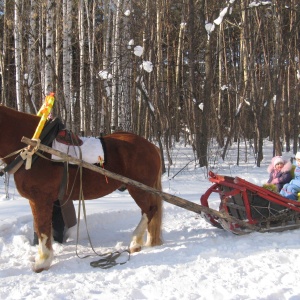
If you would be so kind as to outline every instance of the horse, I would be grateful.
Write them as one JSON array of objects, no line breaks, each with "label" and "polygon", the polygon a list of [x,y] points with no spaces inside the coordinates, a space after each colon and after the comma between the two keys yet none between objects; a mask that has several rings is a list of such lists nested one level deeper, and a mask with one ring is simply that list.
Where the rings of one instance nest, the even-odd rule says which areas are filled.
[{"label": "horse", "polygon": [[[63,163],[42,158],[38,158],[27,171],[23,165],[14,175],[15,185],[20,195],[29,200],[38,239],[38,250],[33,267],[34,272],[39,272],[49,269],[54,256],[52,245],[51,223],[53,204],[58,198],[59,189],[63,174]],[[116,132],[102,137],[106,154],[104,165],[105,169],[139,182],[161,191],[162,162],[159,149],[153,144],[144,138],[135,134],[127,132]],[[129,193],[141,210],[141,220],[133,232],[129,246],[130,253],[141,251],[143,246],[154,247],[162,244],[161,232],[162,220],[162,198],[131,185],[125,185]],[[21,141],[22,136],[31,137],[40,121],[40,117],[0,105],[0,156],[7,165],[14,159],[15,155],[11,157],[5,157],[17,150],[21,149],[25,146]],[[124,183],[104,176],[88,169],[83,168],[81,180],[76,174],[78,166],[68,165],[68,180],[71,186],[75,182],[73,189],[68,188],[63,200],[78,200],[80,191],[80,179],[85,201],[99,198],[109,194],[120,188],[124,188]],[[50,154],[43,154],[50,159]],[[145,240],[145,231],[147,235]]]}]

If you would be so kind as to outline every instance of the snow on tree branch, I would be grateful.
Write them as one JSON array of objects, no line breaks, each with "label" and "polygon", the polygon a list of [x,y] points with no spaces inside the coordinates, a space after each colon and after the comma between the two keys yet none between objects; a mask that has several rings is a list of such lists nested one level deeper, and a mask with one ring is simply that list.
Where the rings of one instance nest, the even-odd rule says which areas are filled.
[{"label": "snow on tree branch", "polygon": [[270,1],[254,1],[249,4],[249,8],[256,7],[262,5],[270,5],[273,3]]},{"label": "snow on tree branch", "polygon": [[222,23],[223,19],[226,14],[228,10],[228,7],[225,7],[220,13],[218,18],[214,20],[214,22],[216,25],[220,25]]},{"label": "snow on tree branch", "polygon": [[138,76],[136,80],[137,85],[140,90],[144,96],[145,97],[143,97],[148,105],[149,109],[153,112],[155,111],[154,107],[149,97],[149,95],[143,79],[143,76]]},{"label": "snow on tree branch", "polygon": [[224,8],[221,11],[217,19],[215,19],[213,23],[206,22],[205,27],[206,30],[208,35],[208,40],[210,36],[210,35],[214,30],[215,29],[215,25],[220,25],[222,23],[223,19],[227,13],[228,11],[228,7],[230,10],[230,15],[231,13],[232,6],[235,1],[236,0],[230,0],[226,2],[229,4]]},{"label": "snow on tree branch", "polygon": [[143,62],[140,67],[146,71],[146,72],[151,73],[153,70],[153,66],[152,62],[148,61],[143,61]]},{"label": "snow on tree branch", "polygon": [[138,46],[134,47],[134,55],[138,56],[138,57],[142,56],[144,50],[142,46]]},{"label": "snow on tree branch", "polygon": [[98,72],[98,74],[101,79],[104,80],[108,80],[112,79],[112,73],[111,75],[108,71],[102,70]]}]

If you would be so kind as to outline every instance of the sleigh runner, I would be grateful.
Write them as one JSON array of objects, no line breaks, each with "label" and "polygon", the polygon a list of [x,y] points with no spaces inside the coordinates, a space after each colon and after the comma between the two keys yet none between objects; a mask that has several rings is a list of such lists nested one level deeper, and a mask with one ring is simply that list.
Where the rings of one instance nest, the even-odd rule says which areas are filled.
[{"label": "sleigh runner", "polygon": [[254,225],[256,229],[252,230],[247,227],[241,225],[209,214],[201,214],[210,224],[216,227],[225,229],[236,234],[243,234],[255,231],[264,232],[281,231],[300,228],[300,202],[287,199],[278,194],[258,186],[238,177],[233,177],[217,175],[210,171],[209,179],[213,184],[201,197],[201,205],[209,208],[209,199],[211,195],[215,193],[219,195],[221,202],[219,207],[219,211],[236,218],[247,224]]}]

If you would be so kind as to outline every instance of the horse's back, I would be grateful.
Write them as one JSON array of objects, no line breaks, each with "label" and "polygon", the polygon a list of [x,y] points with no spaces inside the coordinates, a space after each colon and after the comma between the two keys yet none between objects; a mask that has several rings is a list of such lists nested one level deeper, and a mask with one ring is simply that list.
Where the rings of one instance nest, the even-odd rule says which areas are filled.
[{"label": "horse's back", "polygon": [[103,138],[105,147],[106,156],[105,161],[106,161],[107,169],[143,183],[152,185],[154,180],[156,180],[161,170],[161,159],[159,149],[153,144],[146,139],[138,135],[127,132],[117,132],[112,134],[108,135]]},{"label": "horse's back", "polygon": [[118,132],[105,136],[104,139],[105,144],[107,144],[110,149],[115,148],[116,150],[121,148],[122,151],[129,151],[131,152],[134,148],[135,149],[141,152],[148,153],[154,152],[155,154],[153,155],[157,155],[157,147],[146,139],[140,136],[133,133],[128,132],[124,132],[120,131],[122,132]]}]

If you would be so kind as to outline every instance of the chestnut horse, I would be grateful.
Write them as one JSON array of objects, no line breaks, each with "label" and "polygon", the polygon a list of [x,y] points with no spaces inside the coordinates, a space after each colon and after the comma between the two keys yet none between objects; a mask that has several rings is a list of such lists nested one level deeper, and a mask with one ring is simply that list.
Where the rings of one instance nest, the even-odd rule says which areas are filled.
[{"label": "chestnut horse", "polygon": [[[30,170],[25,170],[24,164],[14,175],[16,187],[21,196],[29,200],[39,240],[39,247],[34,266],[34,271],[39,272],[49,268],[53,258],[51,224],[53,204],[58,198],[58,194],[63,174],[63,163],[55,162],[39,157],[33,164]],[[161,190],[161,156],[158,148],[147,140],[132,133],[121,132],[108,135],[103,138],[106,154],[104,165],[105,169],[142,183],[153,188]],[[162,202],[161,198],[129,184],[126,188],[141,210],[142,217],[132,236],[129,248],[130,252],[139,252],[144,244],[144,235],[147,230],[146,246],[155,246],[161,244]],[[32,137],[41,117],[21,112],[0,105],[0,156],[6,164],[10,163],[15,157],[3,158],[11,153],[26,146],[20,141],[23,136]],[[125,184],[110,178],[106,179],[103,175],[83,168],[82,185],[85,200],[94,199],[108,195]],[[66,191],[65,199],[78,200],[80,189],[80,179],[76,176],[77,166],[69,165],[69,182],[71,186],[75,179],[75,185],[73,191]],[[43,154],[49,157],[51,155]]]}]

